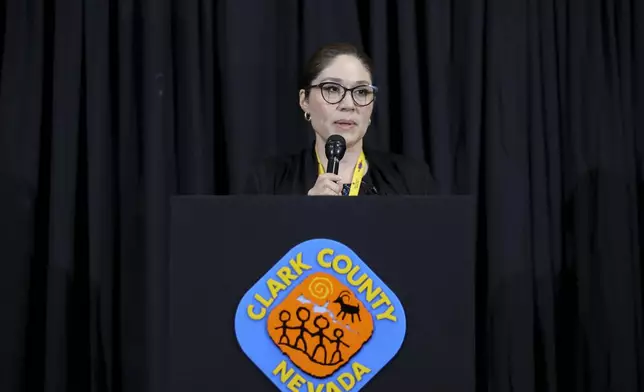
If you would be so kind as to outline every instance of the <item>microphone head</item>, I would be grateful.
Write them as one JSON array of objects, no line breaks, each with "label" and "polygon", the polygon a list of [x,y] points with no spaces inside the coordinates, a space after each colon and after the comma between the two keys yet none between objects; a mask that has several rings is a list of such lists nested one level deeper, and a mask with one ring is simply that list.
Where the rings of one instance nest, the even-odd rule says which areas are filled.
[{"label": "microphone head", "polygon": [[340,160],[342,159],[346,151],[346,140],[340,135],[334,134],[329,137],[326,142],[325,147],[325,153],[328,160],[330,160],[333,158]]}]

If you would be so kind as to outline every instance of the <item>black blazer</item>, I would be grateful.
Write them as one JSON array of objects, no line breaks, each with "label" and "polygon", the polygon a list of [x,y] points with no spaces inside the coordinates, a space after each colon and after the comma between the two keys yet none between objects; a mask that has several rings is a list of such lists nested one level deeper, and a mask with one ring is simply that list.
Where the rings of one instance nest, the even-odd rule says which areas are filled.
[{"label": "black blazer", "polygon": [[[427,195],[437,192],[437,185],[430,172],[428,165],[404,157],[400,155],[364,149],[365,156],[369,164],[368,170],[363,179],[359,194],[364,195]],[[306,195],[316,182],[318,175],[318,163],[313,146],[298,153],[267,159],[257,166],[247,180],[243,193],[247,194],[282,195]]]}]

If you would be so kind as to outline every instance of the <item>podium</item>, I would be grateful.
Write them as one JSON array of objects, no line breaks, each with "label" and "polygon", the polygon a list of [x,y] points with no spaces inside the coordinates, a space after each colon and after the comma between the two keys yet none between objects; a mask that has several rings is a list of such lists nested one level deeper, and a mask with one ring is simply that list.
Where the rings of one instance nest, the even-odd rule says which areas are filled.
[{"label": "podium", "polygon": [[[168,391],[360,391],[475,391],[475,271],[475,203],[469,196],[435,197],[178,196],[171,200],[171,215]],[[319,282],[333,284],[331,291],[317,291]],[[358,282],[358,270],[367,271],[368,278]],[[325,299],[311,304],[317,298],[329,294]]]}]

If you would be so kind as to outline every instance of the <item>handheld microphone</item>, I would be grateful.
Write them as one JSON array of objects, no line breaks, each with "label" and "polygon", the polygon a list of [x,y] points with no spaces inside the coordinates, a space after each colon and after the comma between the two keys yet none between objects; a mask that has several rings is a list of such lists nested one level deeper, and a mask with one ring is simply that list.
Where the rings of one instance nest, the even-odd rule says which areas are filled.
[{"label": "handheld microphone", "polygon": [[346,140],[340,135],[331,135],[327,140],[325,146],[325,154],[328,160],[327,173],[333,173],[337,175],[339,171],[339,165],[341,160],[344,156],[346,151]]}]

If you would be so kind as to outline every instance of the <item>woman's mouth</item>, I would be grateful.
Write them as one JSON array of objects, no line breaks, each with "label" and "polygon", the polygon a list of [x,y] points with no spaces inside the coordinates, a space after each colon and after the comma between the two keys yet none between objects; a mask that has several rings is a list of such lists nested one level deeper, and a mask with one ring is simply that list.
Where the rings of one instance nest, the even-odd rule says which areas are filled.
[{"label": "woman's mouth", "polygon": [[341,129],[345,129],[345,130],[354,128],[357,124],[353,121],[349,120],[337,120],[339,121],[335,121],[334,124],[335,126]]}]

